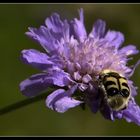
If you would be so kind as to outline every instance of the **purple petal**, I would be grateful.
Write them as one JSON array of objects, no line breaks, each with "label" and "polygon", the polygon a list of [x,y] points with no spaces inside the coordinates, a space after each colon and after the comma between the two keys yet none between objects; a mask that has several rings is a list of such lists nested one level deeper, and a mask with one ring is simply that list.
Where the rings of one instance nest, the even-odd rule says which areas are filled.
[{"label": "purple petal", "polygon": [[62,113],[66,111],[71,108],[73,108],[81,104],[82,102],[69,97],[65,97],[59,100],[55,103],[56,108],[55,109],[56,111]]},{"label": "purple petal", "polygon": [[85,83],[89,83],[90,80],[91,82],[92,78],[89,74],[87,74],[83,76],[82,81]]},{"label": "purple petal", "polygon": [[122,44],[124,41],[124,37],[122,33],[120,32],[112,31],[108,31],[106,35],[105,36],[105,40],[106,40],[111,44],[109,45],[116,47],[114,48],[119,48]]},{"label": "purple petal", "polygon": [[74,72],[73,76],[75,80],[80,80],[82,78],[79,72],[77,71],[75,72]]},{"label": "purple petal", "polygon": [[65,41],[68,41],[69,39],[69,25],[67,21],[67,20],[62,21],[60,18],[60,16],[56,13],[54,13],[51,17],[46,19],[45,22],[45,23],[49,29],[53,31],[55,34],[56,32],[58,36],[56,36],[57,38],[55,39],[60,40],[62,38],[64,38]]},{"label": "purple petal", "polygon": [[105,29],[106,25],[105,21],[104,21],[100,19],[98,20],[94,23],[93,28],[90,34],[88,35],[91,37],[96,38],[100,38],[104,37],[105,33]]},{"label": "purple petal", "polygon": [[25,80],[20,83],[20,89],[22,93],[26,96],[36,96],[36,95],[41,93],[45,91],[46,89],[47,91],[47,87],[54,86],[59,86],[61,87],[68,86],[72,81],[67,73],[66,73],[62,71],[54,71],[51,73],[47,73],[37,74],[30,77],[30,78]]},{"label": "purple petal", "polygon": [[58,70],[60,71],[52,70],[54,71],[49,71],[49,73],[47,75],[46,79],[48,82],[53,84],[54,85],[60,86],[61,87],[69,85],[69,84],[75,82],[69,77],[71,76],[67,73],[61,70],[62,71]]},{"label": "purple petal", "polygon": [[129,45],[127,46],[126,46],[121,49],[120,49],[119,53],[121,53],[127,56],[132,55],[139,53],[139,51],[135,48],[137,47],[133,45]]},{"label": "purple petal", "polygon": [[22,59],[24,63],[32,65],[32,66],[41,70],[48,70],[46,69],[56,67],[58,66],[55,66],[59,64],[60,66],[60,63],[56,64],[52,61],[54,60],[55,62],[55,59],[51,59],[47,54],[39,52],[39,51],[32,49],[28,49],[30,50],[24,50],[20,53],[22,53],[21,58]]},{"label": "purple petal", "polygon": [[132,101],[131,99],[128,105],[127,109],[126,109],[120,113],[116,113],[115,116],[115,117],[121,119],[119,118],[123,118],[127,120],[125,121],[132,122],[133,122],[137,124],[138,125],[140,125],[140,108],[135,102],[133,97]]},{"label": "purple petal", "polygon": [[74,29],[74,33],[76,38],[82,42],[87,36],[86,30],[84,24],[84,20],[83,9],[81,9],[77,12],[79,12],[80,19],[79,21],[76,17],[72,22],[71,20],[71,23]]},{"label": "purple petal", "polygon": [[52,54],[56,54],[57,52],[57,50],[59,47],[57,40],[58,36],[60,39],[59,35],[55,34],[52,34],[52,30],[51,32],[50,29],[49,29],[44,26],[42,26],[38,29],[29,27],[29,32],[26,32],[27,37],[28,36],[39,43],[40,43],[40,44],[48,53]]},{"label": "purple petal", "polygon": [[37,74],[32,76],[28,79],[25,80],[20,83],[20,89],[22,93],[26,96],[32,96],[30,97],[35,96],[36,96],[36,95],[41,93],[45,91],[48,87],[50,85],[46,82],[45,77],[46,79],[46,74],[42,74],[44,73],[40,74]]},{"label": "purple petal", "polygon": [[68,91],[63,90],[65,89],[59,89],[55,91],[48,96],[46,100],[46,104],[48,108],[49,106],[49,108],[58,112],[63,113],[69,109],[74,107],[77,106],[83,102],[76,100],[69,96],[73,94],[77,87],[77,86],[72,87],[74,88],[68,90]]},{"label": "purple petal", "polygon": [[137,90],[136,92],[137,89],[138,88],[133,85],[133,81],[129,80],[128,79],[128,84],[130,88],[132,97],[136,96],[137,94]]}]

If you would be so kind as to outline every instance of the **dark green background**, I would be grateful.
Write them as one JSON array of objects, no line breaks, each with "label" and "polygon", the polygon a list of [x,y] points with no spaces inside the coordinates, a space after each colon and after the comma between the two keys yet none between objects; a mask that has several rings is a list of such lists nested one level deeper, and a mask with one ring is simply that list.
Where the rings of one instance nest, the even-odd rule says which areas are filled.
[{"label": "dark green background", "polygon": [[[41,46],[35,43],[31,40],[27,38],[25,34],[24,34],[29,26],[36,27],[43,25],[46,17],[50,16],[51,13],[56,12],[60,14],[62,18],[71,19],[78,16],[77,9],[82,8],[84,9],[85,23],[88,33],[91,29],[94,21],[99,18],[103,19],[107,22],[107,26],[111,29],[117,30],[123,32],[125,36],[125,41],[124,45],[133,44],[137,46],[140,51],[140,5],[128,4],[60,4],[1,4],[0,7],[0,64],[1,67],[0,70],[0,107],[3,108],[8,105],[15,103],[22,100],[27,98],[21,94],[19,90],[19,83],[26,78],[33,74],[38,73],[38,71],[31,67],[22,63],[19,58],[21,50],[31,48],[41,50]],[[124,120],[117,120],[113,122],[106,120],[102,117],[100,113],[94,114],[87,107],[86,111],[82,111],[80,107],[78,107],[71,109],[64,114],[60,114],[52,111],[45,107],[45,100],[42,100],[8,113],[0,116],[0,136],[6,135],[7,136],[14,136],[12,135],[21,136],[30,135],[39,136],[43,135],[44,136],[76,136],[74,135],[83,136],[109,136],[116,135],[114,136],[127,135],[140,135],[140,127],[133,123],[128,123]],[[135,85],[139,87],[140,83],[140,65],[136,70],[132,78],[135,83]],[[140,57],[139,53],[129,64],[134,64]],[[137,103],[140,105],[140,94],[136,98]],[[137,92],[140,92],[139,88]]]}]

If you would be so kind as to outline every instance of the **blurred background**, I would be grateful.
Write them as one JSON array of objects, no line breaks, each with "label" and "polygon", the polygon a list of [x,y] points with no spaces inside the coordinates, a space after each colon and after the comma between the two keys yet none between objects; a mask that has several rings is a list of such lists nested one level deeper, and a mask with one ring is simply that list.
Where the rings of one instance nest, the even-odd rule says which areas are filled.
[{"label": "blurred background", "polygon": [[[77,11],[80,7],[84,9],[85,23],[87,31],[90,32],[93,24],[96,19],[101,18],[107,22],[107,27],[111,29],[121,31],[125,36],[125,40],[124,45],[133,44],[137,46],[140,51],[140,4],[130,4],[0,4],[0,61],[1,65],[0,72],[0,109],[17,102],[28,98],[20,94],[19,87],[19,83],[23,80],[27,78],[31,75],[40,72],[35,69],[29,66],[22,63],[19,58],[21,50],[26,49],[32,48],[40,50],[43,49],[39,45],[35,43],[26,36],[25,33],[28,29],[29,26],[38,28],[40,25],[44,25],[45,18],[49,16],[54,12],[59,13],[63,19],[71,19],[79,16]],[[116,120],[113,122],[104,119],[100,113],[94,114],[90,111],[88,106],[84,112],[80,107],[78,107],[71,109],[65,113],[61,114],[55,112],[45,107],[45,99],[35,102],[11,112],[0,115],[0,136],[129,136],[140,135],[140,127],[133,123],[129,123],[124,120]],[[132,78],[136,86],[140,87],[140,66],[136,70]],[[128,64],[133,65],[140,57],[140,53]],[[140,106],[140,88],[138,90],[138,96],[136,96],[136,101]]]}]

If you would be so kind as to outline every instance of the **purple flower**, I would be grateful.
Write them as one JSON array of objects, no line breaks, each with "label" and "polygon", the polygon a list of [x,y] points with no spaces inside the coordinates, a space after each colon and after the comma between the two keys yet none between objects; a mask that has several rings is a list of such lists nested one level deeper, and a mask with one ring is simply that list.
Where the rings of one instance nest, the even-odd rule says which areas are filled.
[{"label": "purple flower", "polygon": [[[42,73],[36,74],[21,82],[20,87],[21,92],[26,96],[32,97],[44,92],[51,86],[58,88],[46,98],[46,106],[51,109],[56,111],[62,113],[66,111],[71,108],[81,105],[85,104],[89,106],[92,112],[97,113],[95,112],[100,111],[105,118],[111,120],[120,119],[124,118],[129,122],[134,122],[140,126],[140,108],[136,103],[134,97],[137,95],[136,88],[130,78],[133,74],[136,67],[140,62],[140,61],[132,67],[127,67],[127,62],[131,59],[129,56],[137,54],[139,52],[134,45],[130,45],[121,47],[124,41],[124,37],[122,33],[117,31],[111,31],[113,30],[106,31],[106,24],[104,20],[99,19],[94,23],[92,31],[88,35],[84,25],[84,18],[82,9],[80,9],[79,12],[80,19],[75,18],[70,21],[65,20],[61,20],[59,15],[55,13],[45,20],[45,24],[38,29],[30,27],[28,32],[25,34],[40,44],[44,48],[45,52],[40,52],[36,50],[32,49],[22,51],[21,58],[25,63],[31,65],[36,68],[42,71]],[[126,109],[118,111],[113,111],[104,100],[99,88],[98,82],[99,74],[106,69],[110,69],[116,71],[121,74],[124,75],[128,82],[131,92],[131,98]]]}]

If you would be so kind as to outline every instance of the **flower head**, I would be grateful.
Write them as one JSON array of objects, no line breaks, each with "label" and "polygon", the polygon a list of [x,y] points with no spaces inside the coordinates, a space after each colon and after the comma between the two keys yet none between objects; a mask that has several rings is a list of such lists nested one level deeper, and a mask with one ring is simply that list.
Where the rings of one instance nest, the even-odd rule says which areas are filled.
[{"label": "flower head", "polygon": [[[36,41],[44,48],[45,52],[41,52],[33,49],[23,50],[21,57],[24,62],[42,71],[41,73],[32,76],[25,80],[20,83],[20,89],[23,94],[30,97],[35,96],[47,90],[48,87],[54,87],[59,88],[46,97],[46,106],[55,111],[62,113],[66,111],[71,108],[75,107],[81,104],[87,104],[91,109],[95,113],[99,110],[105,118],[112,120],[124,118],[129,122],[134,122],[140,125],[140,108],[136,103],[134,98],[137,94],[136,89],[137,88],[133,86],[133,82],[129,78],[132,76],[136,66],[138,65],[140,61],[132,68],[126,65],[129,59],[130,61],[130,56],[138,53],[138,51],[134,45],[130,45],[121,47],[124,41],[124,37],[121,32],[109,30],[107,32],[105,27],[106,25],[105,21],[99,19],[94,23],[92,31],[88,35],[84,25],[84,21],[83,10],[80,8],[79,13],[80,19],[75,18],[70,21],[65,20],[61,20],[59,15],[55,13],[45,20],[45,25],[40,27],[39,29],[30,27],[28,32],[25,34]],[[131,98],[126,109],[118,111],[111,110],[107,103],[103,100],[104,98],[100,91],[98,80],[99,80],[99,74],[106,69],[110,69],[115,71],[125,76],[128,81],[129,86],[131,91]]]}]

